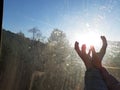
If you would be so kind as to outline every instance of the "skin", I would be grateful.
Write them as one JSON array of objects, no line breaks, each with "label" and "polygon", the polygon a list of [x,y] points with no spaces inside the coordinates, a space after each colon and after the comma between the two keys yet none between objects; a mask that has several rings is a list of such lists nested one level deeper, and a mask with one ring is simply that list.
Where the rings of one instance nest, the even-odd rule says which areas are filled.
[{"label": "skin", "polygon": [[[102,66],[102,60],[105,54],[107,46],[107,41],[105,37],[103,36],[101,36],[102,42],[103,44],[99,52],[96,52],[94,48],[94,46],[91,46],[88,53],[86,53],[86,46],[87,45],[83,44],[80,51],[79,44],[76,40],[75,45],[75,49],[78,54],[84,63],[86,67],[86,69],[97,68],[99,71],[100,69],[101,75],[102,75],[105,82],[109,90],[120,90],[120,82],[115,78],[107,72],[107,70],[103,67]],[[90,56],[90,53],[92,53],[92,56]]]},{"label": "skin", "polygon": [[[94,46],[91,46],[88,53],[86,53],[86,46],[84,43],[81,47],[81,48],[80,50],[79,44],[80,43],[76,41],[75,43],[75,47],[74,47],[76,51],[84,63],[86,67],[86,69],[95,68],[101,68],[102,66],[102,64],[101,63],[106,51],[107,45],[107,41],[105,37],[106,36],[101,36],[101,39],[103,44],[99,52],[96,52],[94,48]],[[90,53],[92,53],[92,56],[90,56]]]}]

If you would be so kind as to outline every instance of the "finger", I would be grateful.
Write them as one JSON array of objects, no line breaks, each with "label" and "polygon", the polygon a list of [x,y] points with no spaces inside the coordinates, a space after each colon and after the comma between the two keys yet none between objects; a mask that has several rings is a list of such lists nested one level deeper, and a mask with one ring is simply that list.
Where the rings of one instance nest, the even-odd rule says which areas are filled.
[{"label": "finger", "polygon": [[79,44],[76,40],[75,45],[74,47],[76,51],[81,57],[81,52],[79,46]]},{"label": "finger", "polygon": [[92,49],[92,61],[93,65],[97,67],[97,68],[100,67],[101,67],[101,60],[95,50],[94,46],[90,49]]},{"label": "finger", "polygon": [[86,55],[86,44],[83,44],[81,48],[82,50],[81,49],[82,55],[82,59],[86,67],[87,68],[91,67],[91,63],[90,56],[89,57],[87,53]]},{"label": "finger", "polygon": [[107,41],[105,36],[101,36],[102,42],[103,42],[103,46],[107,47]]},{"label": "finger", "polygon": [[92,51],[90,46],[90,48],[88,53],[89,57]]},{"label": "finger", "polygon": [[76,51],[77,51],[81,50],[79,48],[79,44],[76,40],[75,45],[74,47]]},{"label": "finger", "polygon": [[102,61],[102,59],[104,56],[106,51],[107,45],[107,41],[105,37],[106,36],[101,36],[102,41],[103,43],[102,47],[99,52],[99,57]]},{"label": "finger", "polygon": [[95,50],[94,46],[90,49],[92,49],[92,55],[93,61],[96,60],[101,60],[100,56],[99,58]]},{"label": "finger", "polygon": [[91,46],[91,50],[94,55],[96,52],[94,46]]},{"label": "finger", "polygon": [[86,54],[86,45],[84,43],[82,46],[82,53]]},{"label": "finger", "polygon": [[94,46],[91,46],[92,56],[94,58],[96,58],[97,54],[95,50]]}]

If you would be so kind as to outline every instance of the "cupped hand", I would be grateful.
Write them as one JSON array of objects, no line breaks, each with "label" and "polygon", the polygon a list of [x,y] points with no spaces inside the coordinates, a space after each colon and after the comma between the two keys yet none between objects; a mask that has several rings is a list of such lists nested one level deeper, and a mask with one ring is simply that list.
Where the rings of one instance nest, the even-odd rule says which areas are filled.
[{"label": "cupped hand", "polygon": [[[86,53],[86,46],[87,45],[83,44],[81,49],[80,51],[79,44],[76,40],[75,45],[75,49],[76,51],[83,61],[87,69],[92,68],[98,68],[102,67],[102,63],[101,63],[106,51],[107,45],[107,41],[105,37],[106,36],[101,36],[102,42],[103,43],[102,47],[99,52],[96,52],[94,48],[94,46],[93,46],[90,48],[88,53]],[[90,56],[90,54],[92,51],[92,56]]]}]

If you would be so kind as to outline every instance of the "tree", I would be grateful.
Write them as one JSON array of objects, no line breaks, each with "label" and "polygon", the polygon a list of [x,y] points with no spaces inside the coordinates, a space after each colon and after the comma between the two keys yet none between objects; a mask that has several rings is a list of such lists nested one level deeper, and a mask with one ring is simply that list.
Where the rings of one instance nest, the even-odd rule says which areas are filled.
[{"label": "tree", "polygon": [[35,39],[36,33],[41,31],[37,28],[35,27],[33,28],[28,30],[28,32],[32,33],[33,35],[33,42]]},{"label": "tree", "polygon": [[[56,85],[53,87],[57,86],[56,88],[60,87],[56,90],[64,90],[68,89],[69,90],[69,89],[73,90],[77,84],[78,85],[80,82],[81,81],[77,78],[79,78],[81,73],[81,69],[78,68],[80,68],[77,64],[79,63],[75,62],[76,57],[76,53],[72,52],[74,51],[70,46],[65,33],[62,31],[58,29],[54,29],[51,34],[48,40],[48,42],[45,52],[46,52],[45,56],[47,61],[45,67],[46,72],[49,72],[49,76],[52,77],[54,77],[53,80]],[[52,86],[51,82],[49,85],[51,85],[51,88]],[[57,85],[57,83],[59,83],[58,87]]]},{"label": "tree", "polygon": [[25,37],[23,32],[21,31],[16,34],[20,35],[18,36]]},{"label": "tree", "polygon": [[35,41],[39,41],[45,43],[45,41],[46,37],[42,36],[42,34],[40,30],[38,28],[34,27],[34,28],[28,30],[28,32],[32,33],[33,34],[32,38],[33,42]]},{"label": "tree", "polygon": [[54,29],[51,34],[51,36],[50,36],[48,41],[51,42],[55,41],[56,42],[64,42],[64,40],[67,40],[66,37],[65,33],[62,31],[58,29]]},{"label": "tree", "polygon": [[[51,70],[55,71],[56,70],[63,70],[64,71],[64,69],[63,68],[65,67],[62,68],[56,68],[61,66],[59,65],[64,65],[64,64],[67,59],[66,57],[70,56],[69,55],[69,45],[68,41],[64,32],[58,29],[54,29],[51,34],[49,38],[48,39],[48,43],[45,51],[46,53],[46,58],[47,62],[45,66],[46,66],[47,69],[51,71]],[[48,59],[49,57],[49,60],[47,60]]]}]

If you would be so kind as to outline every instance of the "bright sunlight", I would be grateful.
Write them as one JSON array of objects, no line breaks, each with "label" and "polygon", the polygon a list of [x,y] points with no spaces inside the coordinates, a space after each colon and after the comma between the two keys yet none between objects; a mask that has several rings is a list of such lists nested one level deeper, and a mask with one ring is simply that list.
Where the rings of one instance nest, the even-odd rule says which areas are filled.
[{"label": "bright sunlight", "polygon": [[100,37],[101,35],[96,32],[92,31],[89,31],[89,32],[81,34],[77,33],[74,34],[71,41],[71,44],[74,45],[75,41],[78,41],[79,42],[79,46],[83,45],[81,44],[86,44],[87,48],[87,49],[92,45],[94,45],[97,51],[101,46],[102,42],[102,41]]}]

